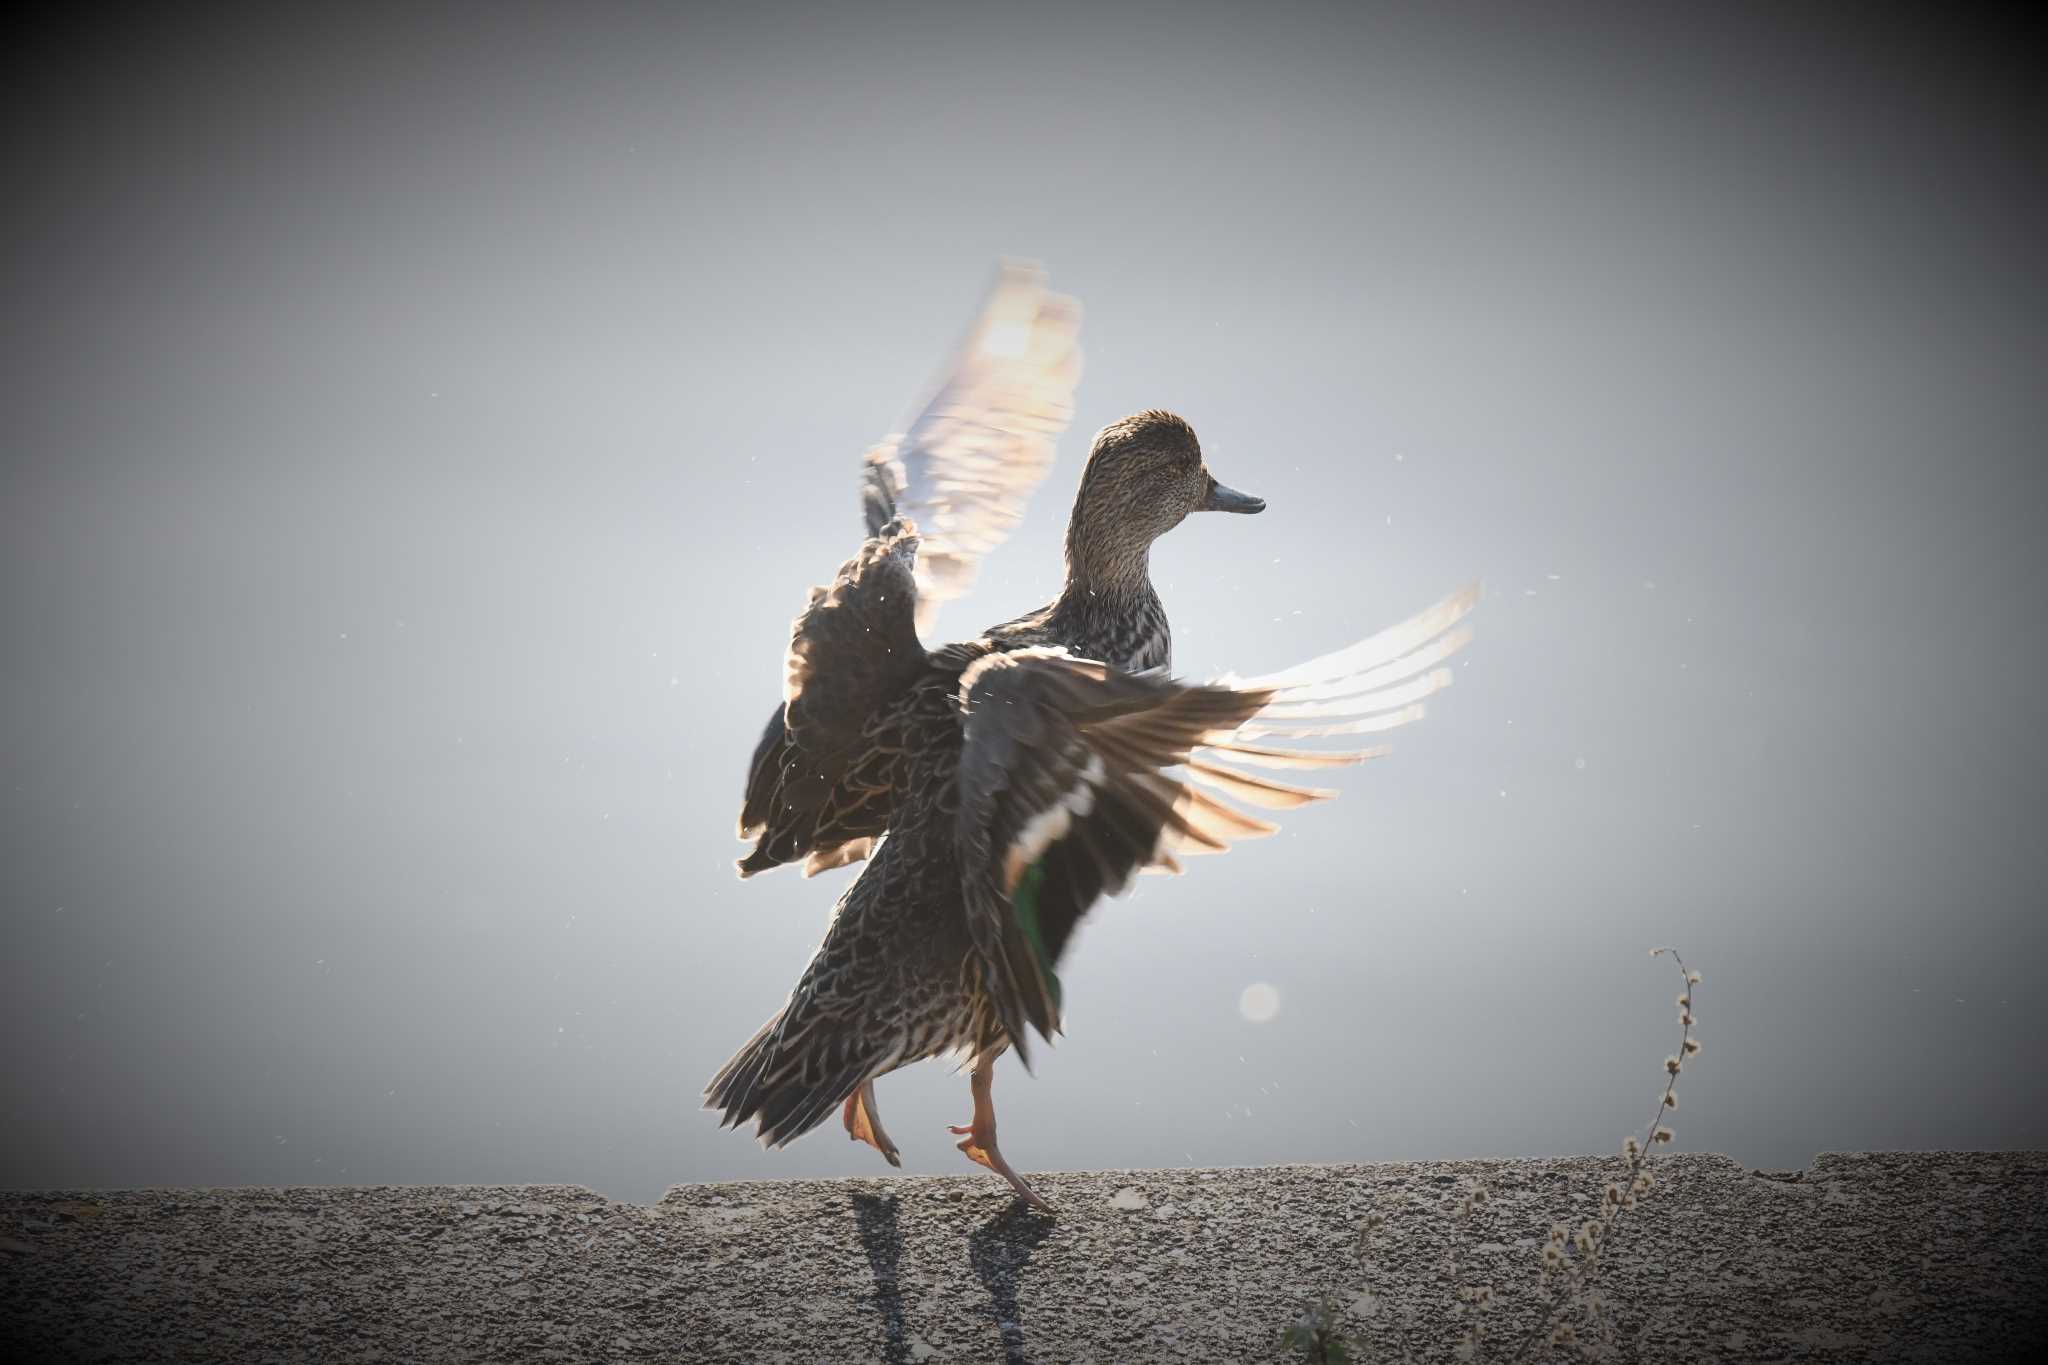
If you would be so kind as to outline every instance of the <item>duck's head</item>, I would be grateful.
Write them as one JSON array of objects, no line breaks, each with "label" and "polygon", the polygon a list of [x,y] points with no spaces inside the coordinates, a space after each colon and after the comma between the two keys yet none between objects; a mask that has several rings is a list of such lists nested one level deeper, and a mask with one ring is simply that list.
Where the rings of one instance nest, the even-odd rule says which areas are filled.
[{"label": "duck's head", "polygon": [[1253,513],[1264,510],[1264,500],[1222,485],[1207,469],[1196,435],[1185,419],[1162,410],[1135,413],[1103,428],[1095,437],[1074,506],[1066,540],[1070,568],[1115,576],[1133,569],[1142,575],[1150,545],[1196,510]]}]

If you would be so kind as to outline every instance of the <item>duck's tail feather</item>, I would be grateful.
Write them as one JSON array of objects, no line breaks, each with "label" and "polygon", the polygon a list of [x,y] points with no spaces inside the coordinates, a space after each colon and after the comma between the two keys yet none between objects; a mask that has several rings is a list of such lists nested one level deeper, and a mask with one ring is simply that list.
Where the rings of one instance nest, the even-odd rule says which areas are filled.
[{"label": "duck's tail feather", "polygon": [[827,1059],[803,1057],[804,1041],[785,1046],[783,1012],[779,1012],[727,1061],[705,1088],[705,1108],[721,1111],[721,1126],[738,1127],[752,1121],[760,1141],[767,1147],[783,1147],[819,1125],[869,1078],[858,1063],[818,1066],[813,1063]]}]

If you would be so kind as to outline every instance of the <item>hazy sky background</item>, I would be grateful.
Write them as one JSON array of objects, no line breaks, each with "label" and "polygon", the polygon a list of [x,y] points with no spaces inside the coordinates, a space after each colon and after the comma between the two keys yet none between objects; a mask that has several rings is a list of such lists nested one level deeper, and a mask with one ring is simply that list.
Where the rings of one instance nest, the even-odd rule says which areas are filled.
[{"label": "hazy sky background", "polygon": [[[1070,1032],[1029,1077],[1006,1060],[996,1088],[1006,1153],[1025,1170],[1609,1151],[1650,1113],[1675,1033],[1667,941],[1701,966],[1702,1063],[1681,1085],[1680,1145],[1781,1166],[1826,1149],[2048,1146],[2040,1089],[2043,847],[2043,204],[2023,56],[1965,50],[1943,34],[1702,7],[1144,10],[560,6],[107,21],[10,58],[0,561],[6,1186],[565,1181],[644,1201],[676,1181],[885,1171],[832,1125],[779,1154],[713,1125],[698,1091],[796,980],[846,874],[734,880],[732,818],[793,611],[857,543],[856,463],[932,375],[1002,253],[1038,257],[1088,308],[1079,414],[1026,525],[942,625],[960,635],[1044,600],[1089,433],[1126,411],[1163,405],[1192,420],[1220,477],[1269,500],[1264,516],[1190,521],[1154,557],[1184,673],[1271,669],[1346,642],[1482,577],[1478,638],[1430,719],[1281,835],[1099,907],[1064,970]],[[880,1106],[912,1172],[969,1172],[941,1125],[967,1117],[967,1083],[934,1062],[883,1081]],[[1279,992],[1270,1023],[1238,1012],[1252,982]]]}]

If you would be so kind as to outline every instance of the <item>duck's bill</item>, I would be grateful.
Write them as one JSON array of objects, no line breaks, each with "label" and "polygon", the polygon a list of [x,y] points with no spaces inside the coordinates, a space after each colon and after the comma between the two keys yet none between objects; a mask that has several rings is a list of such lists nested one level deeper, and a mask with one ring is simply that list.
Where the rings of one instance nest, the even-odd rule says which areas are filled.
[{"label": "duck's bill", "polygon": [[1198,510],[1216,511],[1249,514],[1261,512],[1266,506],[1264,499],[1235,490],[1212,479],[1209,492]]}]

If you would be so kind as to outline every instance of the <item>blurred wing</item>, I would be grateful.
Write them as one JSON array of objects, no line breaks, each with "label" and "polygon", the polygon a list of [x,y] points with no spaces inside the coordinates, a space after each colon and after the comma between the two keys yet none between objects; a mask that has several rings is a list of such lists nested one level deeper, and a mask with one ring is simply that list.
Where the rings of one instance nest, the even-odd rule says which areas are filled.
[{"label": "blurred wing", "polygon": [[803,857],[807,873],[858,860],[886,828],[903,747],[885,720],[922,672],[927,660],[914,626],[916,595],[912,566],[918,538],[892,523],[842,566],[830,587],[813,587],[806,609],[795,619],[785,661],[784,702],[771,718],[754,755],[739,823],[741,838],[758,837],[755,849],[739,865],[742,877]]},{"label": "blurred wing", "polygon": [[1232,803],[1280,811],[1335,796],[1334,791],[1279,781],[1257,770],[1319,768],[1355,764],[1384,750],[1282,748],[1259,741],[1373,733],[1420,719],[1426,698],[1453,681],[1443,662],[1470,638],[1461,621],[1477,601],[1476,585],[1370,640],[1266,679],[1188,685],[1153,674],[1131,675],[1054,650],[1027,650],[992,656],[971,667],[960,682],[966,710],[958,815],[966,911],[987,998],[988,1043],[999,1028],[1027,1062],[1026,1026],[1049,1038],[1058,1027],[1059,985],[1054,969],[1076,924],[1102,893],[1119,893],[1141,869],[1178,870],[1181,855],[1222,852],[1238,840],[1271,834],[1278,827]]},{"label": "blurred wing", "polygon": [[1003,540],[1022,518],[1029,495],[1050,469],[1057,439],[1070,421],[1082,362],[1077,340],[1082,310],[1073,298],[1047,292],[1043,270],[1027,263],[1005,261],[973,325],[933,397],[903,434],[891,436],[867,453],[863,481],[864,510],[871,535],[900,514],[914,523],[922,542],[916,565],[919,629],[929,631],[939,605],[971,589],[979,560]]}]

